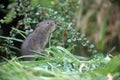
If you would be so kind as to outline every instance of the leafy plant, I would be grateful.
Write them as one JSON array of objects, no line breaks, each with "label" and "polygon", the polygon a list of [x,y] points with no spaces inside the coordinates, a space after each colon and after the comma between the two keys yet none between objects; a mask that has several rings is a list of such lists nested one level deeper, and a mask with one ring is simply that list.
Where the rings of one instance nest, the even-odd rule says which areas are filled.
[{"label": "leafy plant", "polygon": [[[67,79],[74,80],[74,79],[78,80],[80,79],[85,80],[87,76],[87,79],[95,79],[100,77],[101,76],[104,78],[98,80],[106,79],[105,78],[105,76],[101,74],[95,73],[89,73],[92,71],[98,68],[102,68],[104,67],[106,62],[104,62],[104,60],[97,59],[95,60],[84,60],[87,58],[83,58],[79,56],[75,56],[69,52],[69,51],[62,47],[58,46],[52,46],[54,47],[47,48],[46,51],[54,55],[52,56],[54,57],[50,57],[44,56],[44,59],[36,61],[21,61],[15,60],[18,58],[14,58],[11,60],[5,60],[6,62],[1,63],[0,68],[0,79],[11,80],[9,79],[16,80],[22,79],[24,80],[33,78],[32,79],[40,80],[39,79],[47,80],[45,79],[60,79],[65,80]],[[99,62],[104,63],[104,66],[94,67],[98,65],[97,63],[101,63]],[[105,58],[100,58],[103,59]],[[41,57],[40,55],[39,57]],[[8,77],[5,77],[6,76]],[[92,77],[93,76],[95,77]]]},{"label": "leafy plant", "polygon": [[[11,37],[11,39],[9,38],[12,43],[7,46],[0,45],[10,50],[11,50],[10,46],[13,46],[13,48],[17,49],[16,52],[20,51],[14,46],[13,41],[23,41],[20,39],[24,39],[28,34],[32,32],[35,27],[36,24],[45,19],[51,19],[56,21],[57,23],[57,27],[56,31],[52,34],[50,39],[49,42],[48,46],[50,47],[52,45],[57,45],[62,46],[75,53],[79,54],[79,52],[75,52],[76,50],[76,46],[78,46],[78,47],[82,45],[84,47],[89,47],[87,48],[90,53],[96,53],[95,46],[86,38],[84,34],[81,34],[74,29],[75,17],[74,19],[75,13],[74,15],[75,10],[79,7],[77,4],[77,0],[73,0],[69,1],[66,0],[64,4],[62,0],[58,1],[61,3],[57,4],[56,0],[55,3],[50,6],[52,7],[45,7],[40,5],[32,6],[32,3],[30,1],[26,0],[22,0],[18,1],[13,1],[11,2],[15,5],[10,4],[13,6],[8,5],[10,6],[7,8],[11,9],[13,8],[14,13],[16,13],[13,18],[12,14],[11,21],[18,16],[22,17],[22,19],[18,20],[18,21],[17,25],[12,27],[9,37]],[[1,18],[1,23],[6,23],[6,20],[2,19]],[[6,38],[4,37],[0,37],[4,39]],[[73,5],[72,6],[73,2],[75,4]],[[75,5],[77,5],[76,7],[73,6]],[[55,6],[58,5],[59,7]],[[76,44],[81,43],[78,45]],[[6,39],[8,38],[7,36]],[[14,5],[14,9],[13,7]],[[9,13],[8,15],[10,15]],[[63,10],[65,11],[62,11]],[[21,37],[18,37],[19,36]],[[20,46],[19,47],[20,49]]]},{"label": "leafy plant", "polygon": [[[5,62],[0,63],[0,79],[7,80],[21,80],[34,79],[38,80],[40,79],[44,80],[48,79],[52,80],[55,79],[60,80],[58,79],[67,80],[67,79],[74,80],[87,80],[97,80],[95,79],[101,80],[105,80],[110,77],[107,77],[108,74],[112,74],[111,75],[114,79],[119,80],[119,69],[120,65],[119,64],[119,60],[120,56],[117,56],[115,57],[111,60],[110,61],[105,58],[101,55],[101,58],[100,55],[98,55],[95,56],[91,59],[87,59],[83,57],[72,55],[69,51],[62,47],[58,46],[52,46],[54,47],[47,48],[46,51],[53,54],[53,58],[52,56],[50,57],[44,55],[44,58],[44,59],[36,61],[22,61],[16,60],[19,58],[14,58],[11,60],[5,60]],[[39,55],[39,57],[43,56],[43,55]],[[114,66],[111,66],[112,65]]]}]

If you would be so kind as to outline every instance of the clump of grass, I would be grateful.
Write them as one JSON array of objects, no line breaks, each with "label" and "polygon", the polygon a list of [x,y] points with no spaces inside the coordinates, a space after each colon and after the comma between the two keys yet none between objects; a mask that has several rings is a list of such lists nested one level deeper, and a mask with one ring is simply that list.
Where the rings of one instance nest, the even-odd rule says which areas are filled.
[{"label": "clump of grass", "polygon": [[[67,50],[62,47],[58,46],[55,46],[48,48],[45,50],[53,55],[54,56],[49,56],[41,55],[36,57],[40,57],[43,56],[45,57],[41,60],[35,61],[21,61],[16,59],[10,60],[6,60],[0,64],[0,79],[3,80],[97,80],[106,80],[106,75],[112,71],[111,75],[112,74],[114,74],[119,71],[120,64],[115,62],[117,59],[119,63],[119,60],[120,56],[117,57],[112,60],[108,63],[108,61],[102,56],[100,56],[96,57],[96,56],[91,59],[83,58],[85,57],[76,56],[72,54]],[[118,67],[113,66],[114,67],[117,69],[112,69],[111,68],[113,67],[108,66],[114,63]],[[112,70],[110,72],[108,69],[110,69]],[[118,74],[117,77],[119,76]]]}]

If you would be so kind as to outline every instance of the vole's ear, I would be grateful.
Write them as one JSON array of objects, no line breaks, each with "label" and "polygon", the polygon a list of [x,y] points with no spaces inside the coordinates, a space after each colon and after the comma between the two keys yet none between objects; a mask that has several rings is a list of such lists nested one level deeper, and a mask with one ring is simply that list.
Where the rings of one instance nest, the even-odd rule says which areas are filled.
[{"label": "vole's ear", "polygon": [[40,23],[36,24],[35,28],[39,27],[41,25],[39,24]]},{"label": "vole's ear", "polygon": [[34,28],[40,27],[44,24],[46,23],[43,22],[41,22],[35,25],[37,26]]}]

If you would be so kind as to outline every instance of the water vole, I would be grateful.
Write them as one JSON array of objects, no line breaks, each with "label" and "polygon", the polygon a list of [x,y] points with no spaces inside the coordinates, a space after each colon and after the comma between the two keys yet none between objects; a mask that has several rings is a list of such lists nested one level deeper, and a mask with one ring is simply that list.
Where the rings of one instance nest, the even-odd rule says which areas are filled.
[{"label": "water vole", "polygon": [[[37,24],[35,29],[32,33],[27,36],[21,47],[21,54],[24,55],[31,55],[36,54],[31,51],[31,50],[35,50],[40,52],[43,51],[43,50],[45,47],[48,41],[48,40],[50,33],[54,31],[56,26],[56,22],[52,20],[45,20]],[[27,58],[24,58],[24,60],[34,60],[34,58],[29,57],[25,57]]]}]

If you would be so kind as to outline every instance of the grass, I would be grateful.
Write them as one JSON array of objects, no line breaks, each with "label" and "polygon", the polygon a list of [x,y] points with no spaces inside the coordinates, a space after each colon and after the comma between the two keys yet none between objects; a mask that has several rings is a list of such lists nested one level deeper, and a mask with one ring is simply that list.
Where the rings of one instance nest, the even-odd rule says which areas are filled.
[{"label": "grass", "polygon": [[72,54],[67,50],[62,47],[58,46],[52,46],[54,47],[47,48],[46,51],[52,54],[54,57],[46,55],[40,55],[36,56],[39,57],[44,56],[42,60],[34,61],[21,61],[17,59],[13,58],[12,60],[6,60],[0,63],[0,80],[107,80],[107,75],[110,74],[114,79],[119,80],[120,78],[120,62],[120,55],[115,57],[111,60],[110,61],[106,58],[103,57],[105,56],[100,55],[96,55],[91,59],[86,58],[78,56],[76,56]]}]

